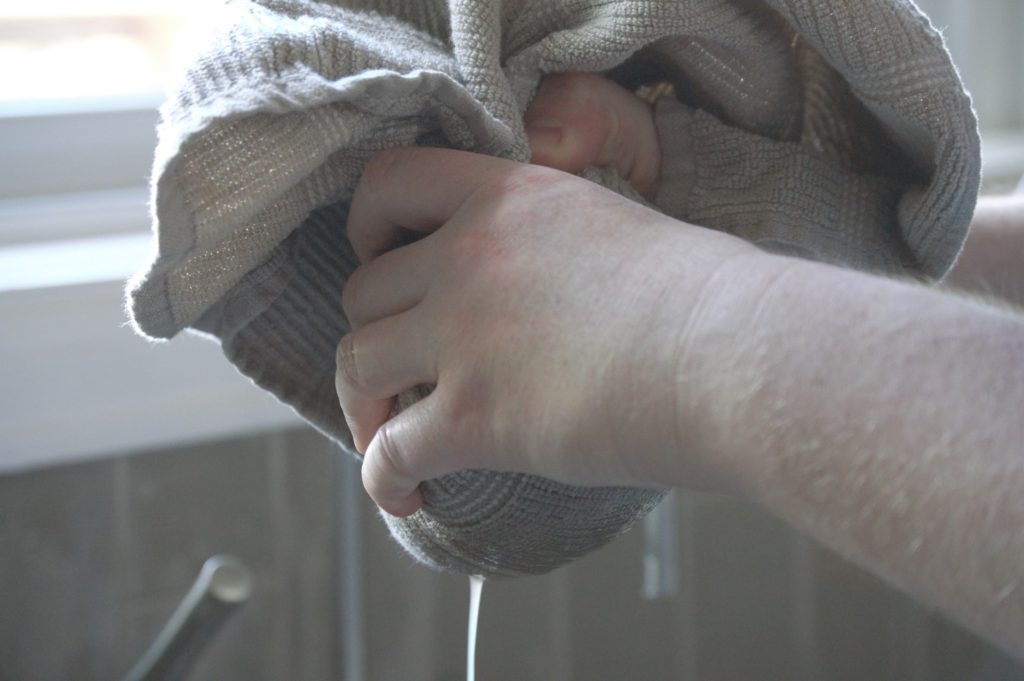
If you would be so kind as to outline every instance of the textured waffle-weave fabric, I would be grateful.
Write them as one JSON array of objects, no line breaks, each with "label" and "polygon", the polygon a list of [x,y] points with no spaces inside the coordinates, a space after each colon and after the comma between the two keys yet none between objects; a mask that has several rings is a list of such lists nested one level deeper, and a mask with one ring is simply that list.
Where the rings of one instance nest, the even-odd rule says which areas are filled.
[{"label": "textured waffle-weave fabric", "polygon": [[[546,73],[573,71],[603,72],[627,87],[669,81],[676,95],[657,102],[655,116],[664,156],[661,189],[653,205],[675,218],[736,234],[769,249],[877,272],[939,279],[954,262],[965,238],[979,184],[980,158],[976,119],[940,35],[909,0],[367,0],[233,0],[210,12],[201,38],[162,109],[152,184],[154,256],[128,284],[129,308],[138,331],[152,338],[169,338],[188,327],[217,337],[229,361],[351,452],[352,442],[334,391],[334,347],[348,328],[340,303],[342,285],[358,264],[345,235],[347,207],[366,161],[379,149],[416,145],[447,146],[526,162],[530,157],[521,117]],[[407,520],[385,517],[394,535],[415,557],[432,566],[470,574],[513,575],[545,572],[598,548],[647,513],[664,495],[659,490],[574,488],[531,476],[471,471],[424,483],[426,506]],[[608,170],[588,169],[584,176],[639,200],[624,182]]]}]

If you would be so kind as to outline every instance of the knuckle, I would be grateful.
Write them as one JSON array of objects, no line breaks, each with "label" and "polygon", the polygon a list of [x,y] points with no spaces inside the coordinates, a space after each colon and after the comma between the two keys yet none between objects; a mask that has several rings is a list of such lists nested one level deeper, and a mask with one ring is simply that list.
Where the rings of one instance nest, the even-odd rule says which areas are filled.
[{"label": "knuckle", "polygon": [[372,191],[386,183],[394,175],[403,155],[408,154],[409,150],[397,148],[392,148],[377,152],[368,161],[364,169],[360,182],[362,189]]},{"label": "knuckle", "polygon": [[381,504],[384,500],[384,494],[386,482],[386,476],[376,454],[371,451],[363,458],[361,468],[361,475],[364,487],[376,503]]},{"label": "knuckle", "polygon": [[517,166],[514,170],[487,184],[481,190],[484,195],[492,199],[501,199],[526,193],[532,196],[538,193],[548,191],[552,185],[558,182],[562,173],[553,169],[540,166],[524,164]]},{"label": "knuckle", "polygon": [[344,285],[342,291],[342,308],[351,328],[355,328],[359,321],[358,311],[362,288],[362,282],[364,274],[364,267],[359,267],[349,276]]},{"label": "knuckle", "polygon": [[355,334],[349,333],[342,337],[336,349],[336,382],[341,393],[343,388],[348,390],[361,388],[361,375],[358,365],[358,352]]},{"label": "knuckle", "polygon": [[407,460],[402,449],[394,436],[392,429],[385,425],[380,428],[375,437],[376,443],[375,447],[376,463],[384,477],[391,479],[402,479],[407,477],[406,465]]},{"label": "knuckle", "polygon": [[376,152],[367,162],[362,173],[357,191],[371,194],[375,194],[385,187],[403,178],[402,168],[420,163],[429,165],[432,157],[438,153],[437,149],[425,147],[393,147]]},{"label": "knuckle", "polygon": [[438,407],[438,419],[446,425],[445,430],[449,434],[448,441],[449,455],[461,463],[466,463],[472,460],[474,454],[484,450],[485,431],[484,424],[494,424],[493,419],[488,418],[488,411],[483,391],[473,387],[472,382],[467,381],[468,385],[464,385],[450,393],[447,399],[441,401]]},{"label": "knuckle", "polygon": [[479,219],[473,221],[474,231],[489,231],[499,235],[505,233],[510,224],[532,224],[542,219],[543,212],[548,209],[548,201],[563,189],[567,178],[576,179],[571,175],[543,166],[522,164],[496,177],[490,178],[479,186],[468,203],[472,205],[473,214]]},{"label": "knuckle", "polygon": [[493,264],[489,261],[502,258],[504,249],[502,235],[497,230],[481,229],[463,231],[452,239],[450,245],[453,268],[465,273],[479,270],[488,271]]}]

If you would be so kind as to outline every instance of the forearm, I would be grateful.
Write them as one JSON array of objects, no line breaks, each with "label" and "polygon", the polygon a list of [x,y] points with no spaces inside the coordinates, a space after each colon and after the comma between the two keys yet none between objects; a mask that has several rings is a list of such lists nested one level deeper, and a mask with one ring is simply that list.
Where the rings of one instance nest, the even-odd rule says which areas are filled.
[{"label": "forearm", "polygon": [[809,263],[756,256],[736,267],[731,279],[762,282],[755,287],[731,286],[718,299],[716,309],[701,322],[680,365],[681,410],[683,450],[719,458],[721,473],[733,490],[758,501],[799,528],[925,600],[942,608],[1024,656],[1024,317],[919,287]]},{"label": "forearm", "polygon": [[999,298],[1014,304],[1024,310],[1024,193],[1011,196],[982,198],[979,203],[964,250],[949,277],[947,283],[954,288]]}]

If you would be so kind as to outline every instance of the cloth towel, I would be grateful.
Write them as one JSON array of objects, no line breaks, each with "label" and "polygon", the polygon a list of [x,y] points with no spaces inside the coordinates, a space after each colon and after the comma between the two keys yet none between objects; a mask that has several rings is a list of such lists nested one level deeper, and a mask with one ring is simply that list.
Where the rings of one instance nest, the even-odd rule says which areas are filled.
[{"label": "cloth towel", "polygon": [[[966,234],[979,184],[980,154],[975,116],[940,35],[910,0],[233,0],[210,12],[201,40],[163,106],[152,184],[155,251],[127,288],[131,315],[140,333],[164,340],[188,328],[214,336],[237,368],[350,451],[353,446],[333,389],[335,346],[348,327],[340,305],[342,285],[358,263],[345,236],[346,210],[365,163],[380,148],[417,145],[447,146],[526,162],[530,157],[521,119],[544,74],[571,71],[602,72],[627,87],[671,83],[675,96],[658,101],[655,115],[664,155],[662,187],[653,204],[673,217],[735,234],[773,250],[872,271],[939,279],[954,262]],[[424,483],[426,506],[409,519],[386,518],[394,536],[418,559],[442,569],[492,576],[547,572],[600,546],[648,512],[663,496],[656,490],[573,488],[536,477],[471,471]],[[583,175],[640,200],[613,171],[589,168]]]}]

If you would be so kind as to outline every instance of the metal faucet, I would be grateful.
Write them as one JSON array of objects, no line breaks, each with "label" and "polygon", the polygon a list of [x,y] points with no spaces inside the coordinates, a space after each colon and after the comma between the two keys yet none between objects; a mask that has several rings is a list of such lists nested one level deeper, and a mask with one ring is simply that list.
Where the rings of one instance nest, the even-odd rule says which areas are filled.
[{"label": "metal faucet", "polygon": [[252,595],[252,574],[238,559],[225,555],[215,555],[205,562],[196,581],[149,648],[122,681],[181,681],[223,624]]}]

